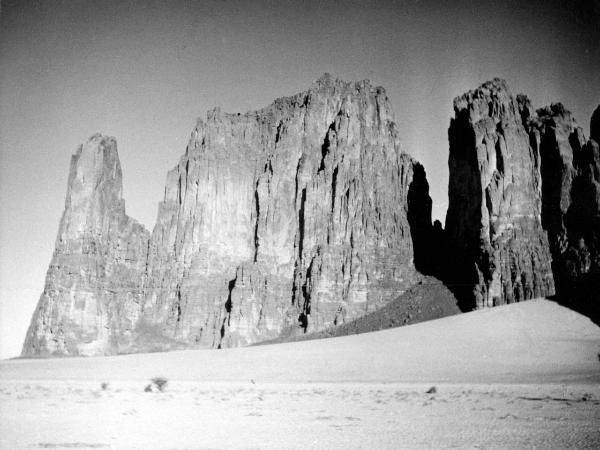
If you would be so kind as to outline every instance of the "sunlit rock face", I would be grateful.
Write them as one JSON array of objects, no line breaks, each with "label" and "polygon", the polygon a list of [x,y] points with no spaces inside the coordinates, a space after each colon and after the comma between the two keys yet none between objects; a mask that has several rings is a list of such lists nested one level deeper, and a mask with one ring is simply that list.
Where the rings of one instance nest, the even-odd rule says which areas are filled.
[{"label": "sunlit rock face", "polygon": [[459,292],[463,309],[482,308],[555,294],[547,235],[542,226],[542,193],[540,150],[531,144],[526,128],[529,105],[524,97],[514,98],[504,80],[494,79],[454,100],[454,115],[449,128],[450,153],[449,158],[449,207],[446,219],[446,234],[449,245],[449,279]]},{"label": "sunlit rock face", "polygon": [[115,138],[93,135],[72,158],[64,212],[60,224],[54,253],[46,278],[45,287],[31,321],[22,352],[23,356],[46,355],[87,355],[108,353],[130,339],[140,316],[143,295],[141,290],[150,233],[125,214],[125,204],[122,198],[122,177]]},{"label": "sunlit rock face", "polygon": [[66,205],[45,290],[35,313],[23,351],[24,355],[109,353],[160,350],[194,346],[218,348],[243,345],[276,337],[312,331],[346,322],[386,305],[418,280],[413,261],[411,223],[420,237],[419,227],[430,227],[431,202],[423,168],[401,151],[390,105],[384,90],[365,81],[348,83],[324,75],[305,92],[278,100],[264,109],[243,114],[227,114],[215,109],[196,125],[185,153],[176,167],[168,173],[163,201],[159,205],[157,222],[151,236],[125,214],[121,191],[121,175],[114,140],[95,135],[73,158]]},{"label": "sunlit rock face", "polygon": [[[205,120],[199,120],[180,163],[168,175],[167,184],[150,245],[143,321],[160,326],[162,334],[178,341],[210,347],[238,346],[291,333],[317,330],[347,321],[383,306],[416,281],[412,241],[407,215],[407,196],[417,163],[401,152],[390,105],[384,90],[365,82],[347,83],[325,75],[306,92],[280,99],[264,109],[243,114],[225,114],[217,109],[208,113]],[[431,201],[426,191],[422,202]]]}]

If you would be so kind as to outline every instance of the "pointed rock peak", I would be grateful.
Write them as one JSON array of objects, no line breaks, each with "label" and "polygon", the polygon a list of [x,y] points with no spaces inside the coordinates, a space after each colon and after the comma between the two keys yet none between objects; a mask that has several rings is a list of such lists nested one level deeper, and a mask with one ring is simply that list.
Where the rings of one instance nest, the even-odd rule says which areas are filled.
[{"label": "pointed rock peak", "polygon": [[67,200],[73,204],[90,201],[92,195],[100,195],[106,199],[120,200],[122,195],[122,173],[117,148],[116,138],[96,133],[89,138],[84,144],[80,145],[76,153],[72,158]]},{"label": "pointed rock peak", "polygon": [[455,98],[453,104],[456,117],[474,123],[486,118],[491,118],[498,122],[505,119],[512,120],[518,119],[520,123],[522,116],[522,112],[517,101],[514,97],[506,81],[498,77],[484,83],[477,88]]},{"label": "pointed rock peak", "polygon": [[469,91],[462,95],[455,98],[454,101],[454,105],[455,109],[462,109],[467,104],[472,103],[477,100],[483,100],[489,102],[496,100],[508,100],[512,98],[512,93],[506,81],[500,78],[495,78],[482,84],[478,88]]},{"label": "pointed rock peak", "polygon": [[567,127],[569,129],[573,129],[577,127],[577,124],[570,111],[564,107],[563,103],[557,102],[559,103],[552,103],[551,105],[540,108],[536,111],[539,119],[539,123],[548,126],[555,126],[559,125]]},{"label": "pointed rock peak", "polygon": [[535,110],[530,99],[524,94],[517,94],[516,99],[518,105],[519,113],[520,113],[523,125],[527,125],[532,120],[535,118]]},{"label": "pointed rock peak", "polygon": [[97,177],[103,172],[107,170],[115,176],[121,177],[121,171],[117,148],[117,142],[115,138],[111,136],[107,136],[97,133],[89,138],[87,142],[80,146],[76,155],[77,161],[78,173],[82,174],[86,172],[94,172]]},{"label": "pointed rock peak", "polygon": [[207,120],[208,122],[217,120],[221,117],[222,113],[220,107],[217,106],[212,109],[208,111],[207,112]]},{"label": "pointed rock peak", "polygon": [[591,118],[590,127],[590,138],[594,140],[600,144],[600,104],[594,111]]},{"label": "pointed rock peak", "polygon": [[510,89],[506,80],[496,77],[484,83],[480,86],[479,90],[488,90],[491,92],[497,92],[504,91],[510,94]]},{"label": "pointed rock peak", "polygon": [[552,103],[551,105],[540,108],[537,110],[537,114],[541,117],[550,116],[556,116],[560,115],[565,116],[572,114],[564,106],[562,103],[558,102],[559,103]]},{"label": "pointed rock peak", "polygon": [[333,77],[330,73],[326,72],[316,80],[315,79],[315,84],[320,85],[330,85],[340,81],[340,80],[335,77]]},{"label": "pointed rock peak", "polygon": [[102,135],[101,133],[96,133],[89,137],[85,144],[82,145],[82,149],[86,149],[86,151],[92,151],[92,149],[96,149],[108,152],[112,154],[117,154],[117,142],[115,137],[106,135]]}]

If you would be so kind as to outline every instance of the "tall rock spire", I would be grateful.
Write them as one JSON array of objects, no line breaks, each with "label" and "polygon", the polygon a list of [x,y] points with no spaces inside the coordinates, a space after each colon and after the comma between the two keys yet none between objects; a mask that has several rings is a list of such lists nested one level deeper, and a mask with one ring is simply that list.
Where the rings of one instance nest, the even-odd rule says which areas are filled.
[{"label": "tall rock spire", "polygon": [[125,214],[125,204],[122,198],[122,176],[115,138],[95,134],[72,157],[64,211],[60,223],[54,254],[47,273],[45,287],[31,321],[22,352],[23,356],[42,355],[81,355],[114,353],[125,344],[135,325],[140,311],[141,287],[149,234],[143,227]]},{"label": "tall rock spire", "polygon": [[449,207],[446,219],[446,234],[451,248],[450,279],[460,293],[463,309],[480,308],[555,294],[547,236],[541,225],[542,189],[539,152],[531,147],[524,123],[529,113],[529,107],[524,97],[514,98],[504,80],[495,79],[453,100],[455,116],[451,121],[449,130],[450,152]]}]

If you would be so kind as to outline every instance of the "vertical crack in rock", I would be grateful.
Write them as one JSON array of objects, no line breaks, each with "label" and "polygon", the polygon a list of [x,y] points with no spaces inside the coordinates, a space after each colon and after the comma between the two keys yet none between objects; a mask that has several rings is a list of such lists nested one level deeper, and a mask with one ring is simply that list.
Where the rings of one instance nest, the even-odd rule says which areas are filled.
[{"label": "vertical crack in rock", "polygon": [[312,258],[307,270],[304,281],[302,285],[302,299],[303,301],[300,316],[299,314],[298,322],[304,333],[306,333],[309,325],[308,318],[311,313],[311,297],[312,293],[314,272],[313,271],[315,261],[318,256],[318,250],[317,255]]},{"label": "vertical crack in rock", "polygon": [[235,278],[228,283],[228,296],[227,300],[225,304],[225,308],[227,315],[227,321],[228,327],[230,324],[230,320],[232,308],[232,293],[236,285],[237,277],[237,273]]},{"label": "vertical crack in rock", "polygon": [[176,298],[175,302],[173,306],[175,315],[175,325],[178,329],[182,320],[183,312],[182,298],[180,285],[176,289],[176,295],[175,293]]},{"label": "vertical crack in rock", "polygon": [[321,159],[318,171],[318,173],[324,171],[325,167],[325,160],[330,150],[331,141],[330,136],[335,134],[335,122],[330,124],[330,125],[325,136],[323,143],[321,146]]},{"label": "vertical crack in rock", "polygon": [[226,331],[226,326],[229,327],[231,326],[231,316],[233,307],[232,296],[233,290],[235,289],[237,280],[237,272],[239,269],[239,267],[236,271],[236,277],[228,282],[228,294],[227,299],[224,305],[225,313],[225,317],[222,322],[220,330],[220,338],[218,346],[219,349],[222,348],[223,341],[225,337]]},{"label": "vertical crack in rock", "polygon": [[277,145],[281,139],[281,135],[283,124],[284,123],[280,121],[277,125],[276,134],[274,143]]},{"label": "vertical crack in rock", "polygon": [[260,207],[258,189],[258,180],[256,183],[256,188],[254,192],[255,214],[256,214],[254,230],[254,255],[253,260],[256,264],[257,261],[259,248],[259,238],[258,233],[259,225],[259,221],[261,217],[260,212]]},{"label": "vertical crack in rock", "polygon": [[338,166],[336,166],[333,171],[332,177],[331,190],[331,213],[333,214],[335,210],[336,191],[337,185]]},{"label": "vertical crack in rock", "polygon": [[298,256],[299,260],[303,260],[304,248],[305,221],[306,190],[306,188],[302,188],[300,204],[298,212]]}]

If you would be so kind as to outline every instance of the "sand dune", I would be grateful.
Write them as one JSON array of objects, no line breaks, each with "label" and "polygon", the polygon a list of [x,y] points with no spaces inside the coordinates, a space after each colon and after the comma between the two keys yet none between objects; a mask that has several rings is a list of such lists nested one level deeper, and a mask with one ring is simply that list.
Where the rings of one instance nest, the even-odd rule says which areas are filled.
[{"label": "sand dune", "polygon": [[[541,446],[559,448],[600,447],[600,328],[584,317],[547,300],[536,300],[373,333],[322,340],[223,350],[202,350],[92,358],[3,361],[0,365],[0,443],[2,448],[411,448],[455,446],[497,448]],[[155,376],[164,376],[170,381],[164,393],[144,393],[144,386]],[[424,393],[435,384],[437,393]],[[99,386],[102,382],[109,383],[105,391]]]}]

